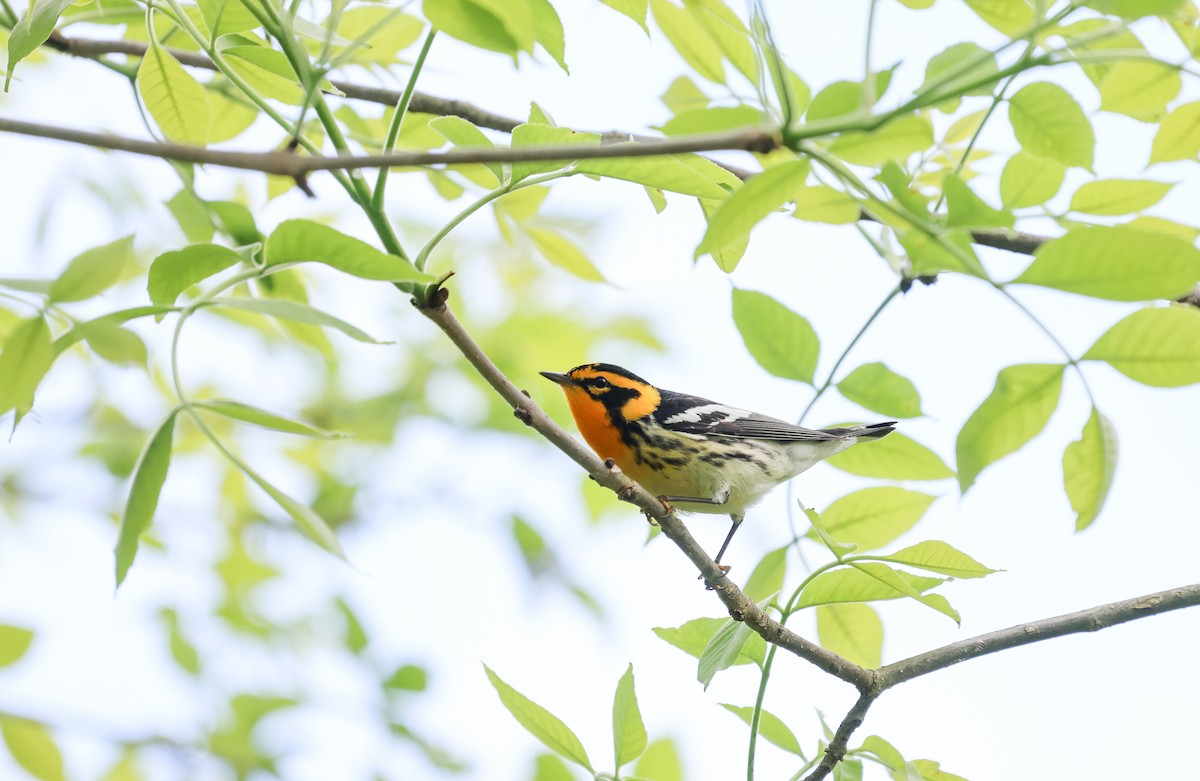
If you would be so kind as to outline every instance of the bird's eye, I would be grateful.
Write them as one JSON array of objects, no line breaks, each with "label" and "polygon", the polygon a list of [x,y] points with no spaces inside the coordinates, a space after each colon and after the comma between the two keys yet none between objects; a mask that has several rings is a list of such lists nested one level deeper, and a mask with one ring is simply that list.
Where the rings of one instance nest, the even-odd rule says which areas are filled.
[{"label": "bird's eye", "polygon": [[596,377],[591,383],[594,387],[599,388],[606,388],[610,387],[610,382],[606,378],[602,377]]}]

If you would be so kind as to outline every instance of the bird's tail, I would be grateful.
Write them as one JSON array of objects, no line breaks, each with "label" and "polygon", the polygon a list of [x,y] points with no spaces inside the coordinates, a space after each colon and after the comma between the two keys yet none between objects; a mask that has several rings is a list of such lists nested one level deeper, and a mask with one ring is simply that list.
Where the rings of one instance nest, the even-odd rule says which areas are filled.
[{"label": "bird's tail", "polygon": [[897,421],[886,421],[886,422],[829,429],[825,429],[826,433],[838,436],[852,436],[862,439],[879,439],[894,431]]}]

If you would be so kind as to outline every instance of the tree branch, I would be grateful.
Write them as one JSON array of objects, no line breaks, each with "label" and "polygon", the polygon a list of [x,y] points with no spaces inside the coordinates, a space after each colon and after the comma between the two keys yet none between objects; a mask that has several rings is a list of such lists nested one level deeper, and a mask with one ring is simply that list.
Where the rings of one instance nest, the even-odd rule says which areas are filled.
[{"label": "tree branch", "polygon": [[724,150],[768,152],[778,146],[778,135],[758,128],[656,141],[616,143],[605,145],[566,145],[542,147],[455,149],[443,152],[394,152],[374,154],[327,156],[301,156],[288,151],[258,152],[218,150],[184,144],[159,142],[9,119],[0,117],[0,132],[8,132],[183,162],[214,165],[296,178],[317,171],[498,162],[548,161],[563,162],[586,159],[630,158]]},{"label": "tree branch", "polygon": [[1183,608],[1200,605],[1200,583],[1171,589],[1016,626],[967,639],[884,666],[877,671],[877,685],[884,690],[937,670],[988,654],[1069,634],[1098,631],[1112,626]]},{"label": "tree branch", "polygon": [[613,491],[623,500],[635,505],[659,524],[665,536],[680,548],[695,565],[708,585],[714,589],[734,619],[743,621],[766,640],[813,664],[824,671],[863,690],[873,686],[874,672],[853,663],[792,632],[771,617],[733,583],[698,544],[674,512],[666,513],[662,502],[611,464],[603,462],[557,424],[521,390],[506,377],[466,332],[445,303],[448,292],[445,288],[435,288],[429,300],[424,302],[414,300],[414,305],[443,331],[478,372],[514,409],[514,415],[531,427],[583,468],[602,486]]},{"label": "tree branch", "polygon": [[803,781],[819,781],[829,775],[837,764],[844,759],[847,752],[849,739],[855,730],[863,723],[867,712],[877,697],[877,693],[863,692],[841,722],[819,763]]}]

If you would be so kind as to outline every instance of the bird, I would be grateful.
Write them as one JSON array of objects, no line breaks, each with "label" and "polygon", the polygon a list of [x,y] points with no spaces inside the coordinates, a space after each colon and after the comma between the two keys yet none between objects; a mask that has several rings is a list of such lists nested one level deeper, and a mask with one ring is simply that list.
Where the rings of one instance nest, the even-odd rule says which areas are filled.
[{"label": "bird", "polygon": [[812,430],[779,419],[693,395],[662,389],[624,368],[610,363],[585,363],[563,373],[544,371],[539,374],[561,386],[580,433],[601,459],[610,459],[626,474],[664,502],[666,510],[729,515],[733,522],[714,560],[724,572],[730,568],[719,563],[749,509],[772,490],[821,461],[852,446],[860,440],[881,438],[895,430],[896,421]]}]

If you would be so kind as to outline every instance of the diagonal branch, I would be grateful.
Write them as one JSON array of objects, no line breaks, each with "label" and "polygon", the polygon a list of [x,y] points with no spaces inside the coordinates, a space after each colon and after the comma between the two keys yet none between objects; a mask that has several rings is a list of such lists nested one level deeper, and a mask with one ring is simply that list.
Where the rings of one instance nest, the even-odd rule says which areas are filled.
[{"label": "diagonal branch", "polygon": [[767,641],[776,644],[830,674],[863,690],[872,686],[874,673],[793,633],[771,617],[733,583],[699,545],[673,511],[665,514],[663,503],[611,464],[603,462],[558,425],[521,390],[506,377],[464,329],[445,303],[448,292],[445,288],[436,288],[428,301],[414,303],[418,309],[444,332],[476,370],[514,409],[514,414],[587,471],[600,485],[613,491],[622,499],[635,505],[659,524],[665,536],[678,546],[696,566],[705,580],[716,592],[734,619],[743,621]]}]

